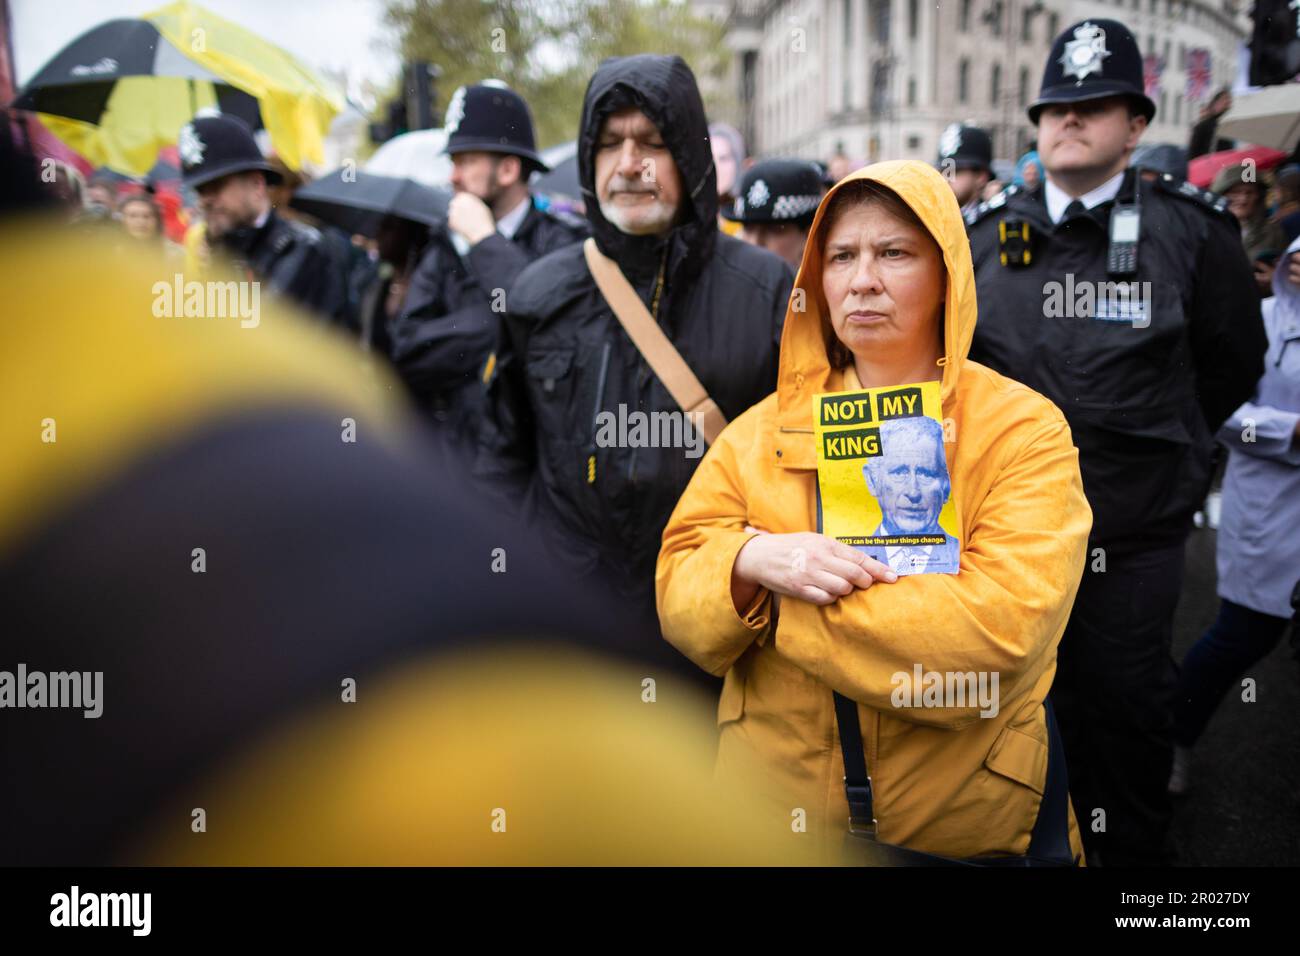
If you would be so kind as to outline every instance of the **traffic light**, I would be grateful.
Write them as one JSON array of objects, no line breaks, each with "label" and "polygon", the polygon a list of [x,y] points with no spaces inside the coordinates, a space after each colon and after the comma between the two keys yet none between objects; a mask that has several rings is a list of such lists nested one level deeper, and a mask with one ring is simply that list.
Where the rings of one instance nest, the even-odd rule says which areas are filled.
[{"label": "traffic light", "polygon": [[435,128],[440,120],[435,110],[437,78],[442,74],[439,68],[425,61],[409,61],[403,65],[401,86],[395,98],[388,103],[386,120],[370,124],[370,136],[373,143],[380,143],[412,130]]},{"label": "traffic light", "polygon": [[1279,85],[1288,82],[1300,72],[1300,28],[1296,6],[1289,0],[1256,0],[1251,15],[1254,22],[1249,46],[1250,54],[1249,83],[1255,86]]},{"label": "traffic light", "polygon": [[438,126],[439,119],[433,107],[436,102],[436,84],[441,72],[439,68],[425,61],[414,61],[406,64],[403,71],[403,88],[406,100],[406,115],[412,124],[409,129],[429,129]]}]

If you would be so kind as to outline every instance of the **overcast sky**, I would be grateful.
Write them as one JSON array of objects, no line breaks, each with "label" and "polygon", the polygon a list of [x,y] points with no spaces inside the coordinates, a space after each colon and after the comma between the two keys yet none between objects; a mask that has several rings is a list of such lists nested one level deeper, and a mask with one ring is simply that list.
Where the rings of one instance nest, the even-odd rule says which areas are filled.
[{"label": "overcast sky", "polygon": [[[267,38],[317,68],[343,68],[353,82],[365,77],[381,84],[397,72],[395,40],[383,25],[383,0],[205,0],[200,5]],[[14,55],[18,84],[23,84],[70,40],[103,21],[124,17],[135,17],[166,5],[168,0],[11,0]]]}]

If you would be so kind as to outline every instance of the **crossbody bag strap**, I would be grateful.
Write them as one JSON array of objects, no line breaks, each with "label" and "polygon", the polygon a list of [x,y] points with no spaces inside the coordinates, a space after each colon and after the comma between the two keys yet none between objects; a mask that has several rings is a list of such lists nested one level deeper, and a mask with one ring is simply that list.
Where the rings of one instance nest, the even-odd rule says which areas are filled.
[{"label": "crossbody bag strap", "polygon": [[701,415],[701,430],[706,440],[711,446],[728,422],[726,418],[641,300],[616,264],[598,250],[594,239],[588,238],[584,243],[584,253],[588,267],[601,293],[628,336],[681,409],[690,415]]},{"label": "crossbody bag strap", "polygon": [[1027,855],[1034,859],[1060,863],[1064,865],[1074,865],[1074,856],[1069,837],[1069,816],[1068,775],[1063,744],[1049,695],[1043,700],[1048,737],[1048,759],[1047,776],[1040,810],[1031,835],[1031,840]]},{"label": "crossbody bag strap", "polygon": [[844,780],[846,796],[849,808],[849,828],[851,833],[862,834],[874,839],[876,831],[876,821],[874,815],[872,786],[865,758],[865,751],[858,720],[857,703],[834,691],[834,704],[845,771]]},{"label": "crossbody bag strap", "polygon": [[[1044,703],[1049,745],[1047,775],[1043,797],[1031,836],[1027,857],[1034,860],[1073,866],[1074,858],[1069,839],[1068,804],[1068,776],[1063,745],[1049,697]],[[865,750],[859,725],[857,703],[833,691],[835,710],[845,770],[844,782],[849,811],[849,832],[875,838],[876,832],[871,781],[865,758]]]}]

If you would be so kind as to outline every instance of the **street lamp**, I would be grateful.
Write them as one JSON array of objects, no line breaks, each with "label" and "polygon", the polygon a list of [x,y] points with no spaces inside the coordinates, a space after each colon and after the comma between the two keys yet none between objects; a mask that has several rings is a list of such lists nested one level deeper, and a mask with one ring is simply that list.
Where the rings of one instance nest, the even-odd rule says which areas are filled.
[{"label": "street lamp", "polygon": [[[981,21],[991,26],[995,32],[1003,29],[1003,13],[1009,15],[1005,30],[1005,53],[1004,68],[1001,78],[1001,88],[998,92],[1002,108],[1002,115],[999,127],[999,138],[1002,142],[1002,148],[1014,152],[1017,148],[1014,142],[1014,123],[1011,116],[1019,85],[1011,78],[1016,77],[1015,32],[1011,22],[1015,12],[1015,0],[992,0],[989,7],[981,14]],[[1021,7],[1023,22],[1031,25],[1035,17],[1046,11],[1042,0],[1035,0]]]},{"label": "street lamp", "polygon": [[[894,105],[893,82],[893,73],[898,61],[891,48],[886,48],[873,64],[872,77],[872,88],[869,92],[871,109],[877,130],[888,127],[891,141],[898,140],[896,125],[897,117]],[[896,149],[896,142],[892,142],[887,148],[892,150]]]}]

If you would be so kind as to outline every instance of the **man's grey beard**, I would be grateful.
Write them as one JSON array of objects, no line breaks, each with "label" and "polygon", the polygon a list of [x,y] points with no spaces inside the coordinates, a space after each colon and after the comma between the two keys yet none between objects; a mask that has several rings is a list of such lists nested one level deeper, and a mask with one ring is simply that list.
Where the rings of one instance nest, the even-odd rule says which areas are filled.
[{"label": "man's grey beard", "polygon": [[662,235],[670,230],[676,217],[676,209],[667,205],[661,199],[656,198],[651,208],[630,210],[619,206],[611,201],[602,200],[599,205],[604,218],[622,232],[632,235]]}]

